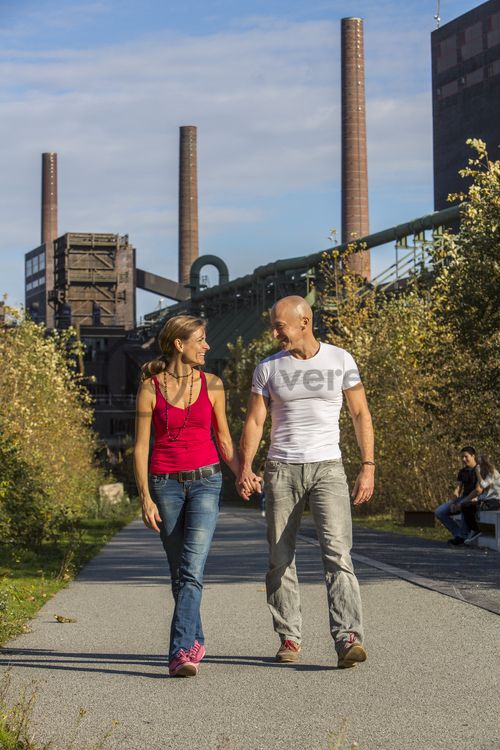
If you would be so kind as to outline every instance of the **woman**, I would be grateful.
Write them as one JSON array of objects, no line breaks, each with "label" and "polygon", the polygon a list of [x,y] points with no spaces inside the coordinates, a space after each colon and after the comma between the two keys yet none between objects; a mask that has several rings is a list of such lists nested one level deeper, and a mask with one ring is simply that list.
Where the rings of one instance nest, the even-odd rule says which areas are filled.
[{"label": "woman", "polygon": [[[145,525],[159,533],[169,562],[175,607],[170,630],[169,673],[172,677],[195,676],[205,652],[204,639],[200,616],[204,568],[217,520],[222,484],[222,477],[217,451],[211,433],[212,426],[220,454],[236,476],[239,468],[239,462],[226,419],[224,389],[221,379],[198,369],[204,365],[206,353],[210,348],[206,340],[206,321],[195,317],[183,315],[169,319],[159,334],[161,357],[144,365],[137,400],[136,437],[134,452],[134,469]],[[152,422],[154,427],[154,443],[148,475],[148,458]]]},{"label": "woman", "polygon": [[476,490],[480,494],[472,500],[465,509],[464,517],[469,533],[464,544],[469,544],[481,535],[476,514],[476,509],[487,510],[497,510],[500,506],[500,474],[496,469],[487,456],[482,455],[478,457],[478,462],[475,467],[477,482]]}]

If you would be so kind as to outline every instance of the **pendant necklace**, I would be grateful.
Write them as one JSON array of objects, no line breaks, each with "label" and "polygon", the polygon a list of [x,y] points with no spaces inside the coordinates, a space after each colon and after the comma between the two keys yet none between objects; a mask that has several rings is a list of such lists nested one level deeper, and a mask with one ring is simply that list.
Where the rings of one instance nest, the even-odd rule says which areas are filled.
[{"label": "pendant necklace", "polygon": [[[178,428],[176,428],[176,434],[172,434],[169,432],[168,421],[168,399],[165,397],[166,407],[166,416],[165,420],[166,432],[168,440],[172,442],[178,441],[187,423],[191,407],[194,378],[194,368],[191,369],[191,378],[188,402],[185,412],[186,412],[183,424]],[[165,371],[163,381],[166,396],[168,397],[167,382],[166,372],[177,379],[184,377],[189,377],[185,375],[177,376],[168,371]]]}]

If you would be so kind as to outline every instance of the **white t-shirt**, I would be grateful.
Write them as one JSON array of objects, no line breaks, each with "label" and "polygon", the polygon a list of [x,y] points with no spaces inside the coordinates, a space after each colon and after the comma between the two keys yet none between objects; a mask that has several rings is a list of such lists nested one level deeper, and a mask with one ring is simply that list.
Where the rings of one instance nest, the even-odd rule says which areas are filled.
[{"label": "white t-shirt", "polygon": [[485,478],[480,480],[480,484],[484,491],[482,494],[482,499],[489,499],[491,498],[500,499],[500,473],[495,469],[492,474],[488,474]]},{"label": "white t-shirt", "polygon": [[321,343],[317,355],[305,360],[298,359],[288,352],[279,352],[261,361],[254,371],[251,391],[269,399],[272,419],[271,444],[268,455],[269,459],[291,463],[305,463],[337,459],[341,457],[339,445],[339,416],[343,398],[342,391],[351,388],[360,382],[358,368],[352,356],[343,349],[329,344]]}]

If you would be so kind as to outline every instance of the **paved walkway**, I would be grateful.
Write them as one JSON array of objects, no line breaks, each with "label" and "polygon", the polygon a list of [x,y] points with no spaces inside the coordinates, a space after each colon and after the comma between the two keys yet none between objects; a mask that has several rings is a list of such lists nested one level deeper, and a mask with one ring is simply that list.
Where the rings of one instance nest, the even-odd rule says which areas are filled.
[{"label": "paved walkway", "polygon": [[[489,610],[500,616],[500,554],[489,549],[463,545],[458,547],[451,546],[439,541],[434,542],[414,536],[376,531],[355,525],[353,556],[356,561],[364,562],[404,579]],[[308,538],[316,539],[312,519],[305,517],[302,526],[302,534]]]},{"label": "paved walkway", "polygon": [[[2,668],[10,664],[15,687],[34,680],[39,691],[33,720],[40,739],[55,739],[56,747],[66,747],[80,707],[87,709],[75,747],[98,740],[115,719],[118,723],[105,747],[115,750],[163,750],[181,746],[196,750],[329,750],[332,736],[346,723],[348,741],[356,741],[362,750],[500,750],[498,693],[499,655],[499,619],[495,613],[399,578],[392,569],[397,566],[428,581],[437,569],[440,581],[451,579],[454,564],[459,572],[476,551],[464,553],[432,543],[405,537],[406,546],[390,535],[358,531],[355,553],[364,559],[356,565],[362,588],[369,661],[351,670],[338,670],[330,636],[321,565],[309,522],[305,522],[297,553],[304,617],[304,640],[301,664],[281,666],[272,660],[277,647],[266,605],[263,582],[267,556],[264,523],[253,511],[227,510],[222,513],[207,569],[203,613],[209,654],[197,679],[167,680],[165,652],[168,619],[171,611],[166,565],[158,539],[137,521],[122,531],[70,586],[46,604],[32,624],[32,632],[19,637],[0,652]],[[488,555],[480,560],[498,572],[498,556]],[[483,594],[492,592],[493,581],[481,576]],[[54,614],[77,619],[75,623],[58,624]],[[471,567],[468,580],[472,585],[474,563]]]}]

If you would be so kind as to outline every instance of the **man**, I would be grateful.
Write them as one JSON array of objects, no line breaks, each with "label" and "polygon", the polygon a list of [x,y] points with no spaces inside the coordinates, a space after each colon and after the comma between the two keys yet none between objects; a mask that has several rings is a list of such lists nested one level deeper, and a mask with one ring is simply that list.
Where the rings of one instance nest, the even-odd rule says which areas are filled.
[{"label": "man", "polygon": [[361,454],[361,468],[353,488],[354,505],[371,499],[374,484],[373,431],[371,418],[356,364],[350,354],[341,348],[318,342],[313,333],[311,308],[303,298],[291,295],[277,302],[271,312],[272,331],[282,350],[265,359],[256,366],[240,448],[241,469],[237,484],[240,493],[245,500],[258,488],[258,479],[252,469],[252,462],[260,442],[269,405],[272,419],[271,442],[265,469],[266,511],[270,556],[266,584],[268,603],[281,644],[276,657],[279,662],[298,662],[301,645],[301,611],[295,563],[296,538],[305,504],[308,500],[317,531],[325,573],[331,631],[341,669],[365,660],[360,592],[351,561],[352,529],[349,494],[339,448],[339,416],[344,392],[348,404]]},{"label": "man", "polygon": [[[452,499],[441,504],[435,511],[435,517],[452,533],[452,538],[448,540],[449,544],[456,546],[464,544],[469,534],[469,528],[474,528],[474,519],[470,517],[469,522],[464,518],[464,514],[475,516],[475,507],[471,502],[479,493],[476,469],[477,462],[475,448],[471,446],[465,446],[460,452],[462,467],[457,476],[457,485]],[[451,516],[461,513],[461,521],[459,525]]]}]

